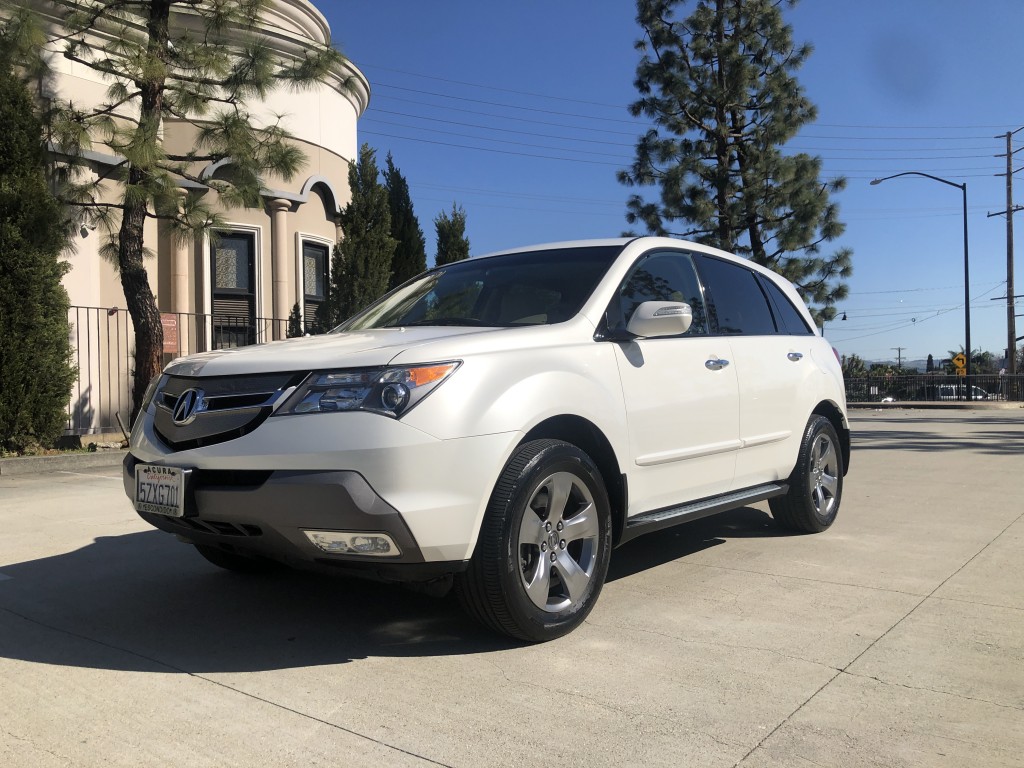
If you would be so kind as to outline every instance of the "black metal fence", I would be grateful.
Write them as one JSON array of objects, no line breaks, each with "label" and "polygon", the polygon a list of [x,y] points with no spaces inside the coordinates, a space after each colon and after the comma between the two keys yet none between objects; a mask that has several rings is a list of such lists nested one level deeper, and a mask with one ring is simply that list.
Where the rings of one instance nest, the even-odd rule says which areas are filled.
[{"label": "black metal fence", "polygon": [[[65,434],[70,435],[88,435],[120,432],[122,427],[128,429],[132,404],[131,396],[134,373],[134,327],[125,309],[72,306],[69,311],[74,364],[79,372],[70,396]],[[268,342],[274,338],[276,328],[283,337],[288,323],[283,320],[189,313],[161,313],[164,335],[164,363],[187,354]]]},{"label": "black metal fence", "polygon": [[972,401],[1002,400],[1024,402],[1024,375],[1011,376],[991,374],[973,374],[968,382],[966,377],[942,374],[924,374],[924,375],[847,378],[845,382],[848,402],[881,402],[890,400],[901,402]]},{"label": "black metal fence", "polygon": [[74,357],[73,362],[78,371],[69,402],[66,434],[81,435],[119,431],[118,416],[127,428],[131,407],[131,389],[133,370],[133,329],[127,310],[72,306],[69,311],[70,331]]}]

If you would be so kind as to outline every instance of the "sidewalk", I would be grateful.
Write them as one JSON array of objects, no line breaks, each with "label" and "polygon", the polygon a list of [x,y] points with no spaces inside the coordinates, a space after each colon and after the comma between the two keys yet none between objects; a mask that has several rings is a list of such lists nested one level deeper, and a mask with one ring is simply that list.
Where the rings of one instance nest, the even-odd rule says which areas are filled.
[{"label": "sidewalk", "polygon": [[70,452],[58,455],[0,458],[0,476],[7,476],[64,471],[107,466],[114,467],[120,466],[128,449],[112,448],[101,448],[94,452]]}]

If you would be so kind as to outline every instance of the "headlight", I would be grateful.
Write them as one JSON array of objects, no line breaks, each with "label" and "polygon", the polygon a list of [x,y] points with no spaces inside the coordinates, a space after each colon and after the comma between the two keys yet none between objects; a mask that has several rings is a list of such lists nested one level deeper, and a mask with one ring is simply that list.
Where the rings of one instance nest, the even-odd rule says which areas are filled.
[{"label": "headlight", "polygon": [[409,410],[438,386],[460,365],[457,361],[424,365],[367,369],[357,369],[315,372],[304,380],[278,411],[278,415],[298,414],[320,412],[369,411],[397,418]]}]

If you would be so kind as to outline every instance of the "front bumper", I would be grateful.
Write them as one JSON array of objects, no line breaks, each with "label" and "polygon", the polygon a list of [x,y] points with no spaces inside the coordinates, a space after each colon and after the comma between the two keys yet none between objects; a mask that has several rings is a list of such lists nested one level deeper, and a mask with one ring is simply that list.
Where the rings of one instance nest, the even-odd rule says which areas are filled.
[{"label": "front bumper", "polygon": [[[358,571],[387,580],[425,580],[464,570],[467,560],[426,562],[417,542],[397,511],[381,499],[358,473],[347,471],[238,471],[230,472],[193,470],[184,518],[140,512],[140,516],[151,525],[193,543],[213,546],[248,556],[262,557],[297,566],[324,566]],[[345,530],[388,534],[400,552],[393,556],[329,555],[313,545],[305,534],[305,530]],[[130,498],[133,494],[136,457],[128,453],[124,461],[123,483]]]},{"label": "front bumper", "polygon": [[[485,507],[499,472],[521,436],[515,432],[442,441],[393,419],[372,414],[354,413],[270,418],[250,434],[214,445],[174,452],[153,433],[151,415],[145,415],[133,431],[131,453],[124,462],[124,486],[129,499],[134,497],[134,466],[139,462],[192,469],[191,496],[184,519],[139,513],[149,524],[198,544],[212,544],[236,551],[295,564],[337,565],[393,574],[390,578],[419,581],[423,573],[459,571],[472,554]],[[398,546],[401,555],[388,557],[325,553],[307,539],[304,530],[352,531],[386,533]]]}]

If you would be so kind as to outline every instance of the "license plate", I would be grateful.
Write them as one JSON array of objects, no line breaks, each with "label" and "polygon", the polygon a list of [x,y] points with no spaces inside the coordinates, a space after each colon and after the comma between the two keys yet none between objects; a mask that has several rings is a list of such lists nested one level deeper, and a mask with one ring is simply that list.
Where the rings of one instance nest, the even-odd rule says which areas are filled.
[{"label": "license plate", "polygon": [[188,471],[178,467],[138,464],[135,468],[135,493],[134,504],[137,511],[174,517],[184,517],[185,484]]}]

